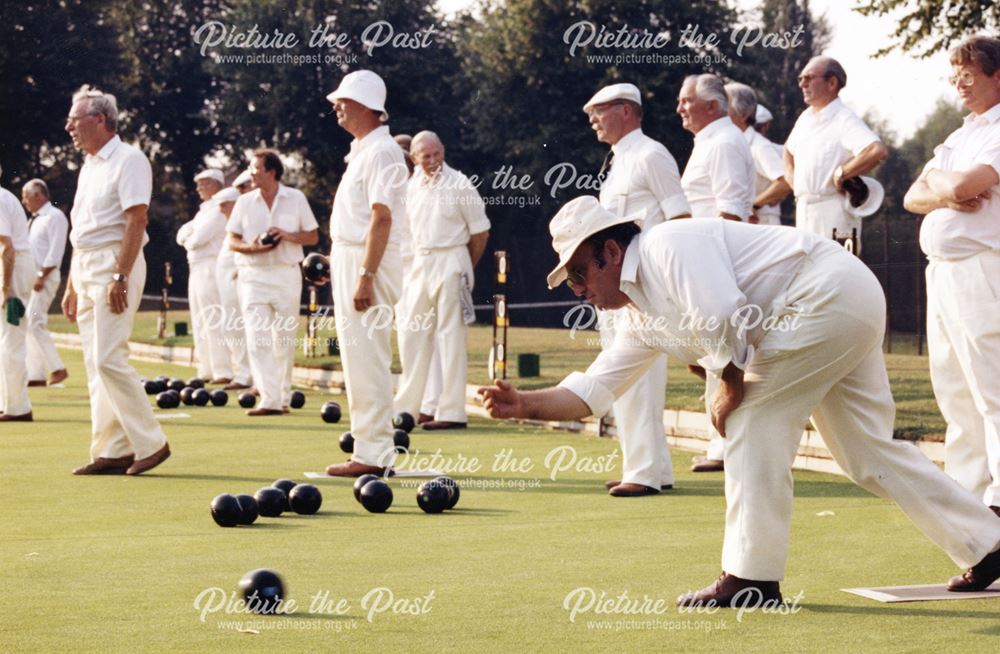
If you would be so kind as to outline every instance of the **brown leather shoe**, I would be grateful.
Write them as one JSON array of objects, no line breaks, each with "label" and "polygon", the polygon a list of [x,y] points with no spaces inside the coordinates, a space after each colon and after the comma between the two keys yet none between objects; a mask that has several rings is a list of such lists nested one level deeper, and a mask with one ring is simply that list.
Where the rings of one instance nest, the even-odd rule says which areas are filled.
[{"label": "brown leather shoe", "polygon": [[43,379],[41,380],[28,380],[27,385],[29,387],[43,387],[47,386],[47,382]]},{"label": "brown leather shoe", "polygon": [[423,413],[419,413],[417,420],[417,424],[423,424],[434,420],[434,416],[430,414]]},{"label": "brown leather shoe", "polygon": [[163,447],[152,455],[136,461],[130,466],[126,472],[129,475],[137,475],[152,469],[156,467],[169,458],[171,453],[169,448],[169,444],[165,443]]},{"label": "brown leather shoe", "polygon": [[18,415],[0,414],[0,422],[33,422],[33,413],[29,411],[28,413]]},{"label": "brown leather shoe", "polygon": [[71,472],[75,475],[98,475],[125,474],[126,470],[133,464],[134,460],[133,454],[128,456],[119,458],[98,458],[86,465],[76,468]]},{"label": "brown leather shoe", "polygon": [[52,372],[49,380],[48,385],[52,386],[62,382],[69,377],[68,373],[66,369],[61,369]]},{"label": "brown leather shoe", "polygon": [[[606,481],[604,485],[606,489],[610,490],[615,487],[622,484],[621,480],[609,480],[611,481]],[[673,484],[665,484],[660,486],[660,490],[669,490],[673,489]]]},{"label": "brown leather shoe", "polygon": [[332,464],[326,468],[326,473],[331,476],[346,477],[359,477],[365,474],[374,474],[378,476],[385,476],[386,468],[364,464],[349,459],[346,463]]},{"label": "brown leather shoe", "polygon": [[285,412],[281,409],[271,409],[259,407],[252,409],[246,411],[246,415],[251,416],[259,416],[280,415],[284,415]]},{"label": "brown leather shoe", "polygon": [[209,384],[216,385],[224,385],[228,384],[233,380],[230,378],[216,378],[208,382]]},{"label": "brown leather shoe", "polygon": [[735,608],[741,608],[746,606],[761,607],[764,602],[781,602],[782,598],[778,581],[758,581],[742,579],[730,574],[723,572],[719,578],[706,588],[679,596],[677,600],[677,606]]},{"label": "brown leather shoe", "polygon": [[635,497],[659,494],[660,490],[656,488],[634,483],[623,483],[614,487],[609,490],[609,495],[617,497]]},{"label": "brown leather shoe", "polygon": [[427,430],[443,430],[466,429],[468,424],[465,422],[438,421],[433,420],[422,424],[422,429]]},{"label": "brown leather shoe", "polygon": [[999,518],[1000,516],[1000,506],[991,506],[989,507]]},{"label": "brown leather shoe", "polygon": [[243,384],[235,381],[227,384],[222,388],[225,390],[243,390],[251,388],[251,386],[247,384]]},{"label": "brown leather shoe", "polygon": [[691,468],[691,472],[717,472],[724,471],[724,461],[700,456],[693,457],[693,464]]},{"label": "brown leather shoe", "polygon": [[946,586],[948,591],[957,592],[975,592],[984,590],[1000,577],[1000,549],[985,556],[979,563],[965,571],[962,575],[951,578]]}]

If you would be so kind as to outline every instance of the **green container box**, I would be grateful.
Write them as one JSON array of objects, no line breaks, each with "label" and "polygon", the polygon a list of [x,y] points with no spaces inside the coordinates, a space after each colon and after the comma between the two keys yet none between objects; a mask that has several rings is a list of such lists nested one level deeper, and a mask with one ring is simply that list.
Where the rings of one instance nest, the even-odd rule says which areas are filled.
[{"label": "green container box", "polygon": [[518,377],[536,377],[540,375],[540,355],[535,353],[522,353],[517,356]]},{"label": "green container box", "polygon": [[174,332],[175,336],[179,337],[188,336],[188,324],[185,322],[175,322]]},{"label": "green container box", "polygon": [[337,338],[329,338],[328,341],[328,354],[332,356],[338,356],[340,353],[339,343]]}]

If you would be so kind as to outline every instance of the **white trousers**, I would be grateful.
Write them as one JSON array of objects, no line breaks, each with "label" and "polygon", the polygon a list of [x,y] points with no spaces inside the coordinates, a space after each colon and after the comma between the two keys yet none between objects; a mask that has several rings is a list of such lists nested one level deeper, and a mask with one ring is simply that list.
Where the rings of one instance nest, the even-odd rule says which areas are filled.
[{"label": "white trousers", "polygon": [[302,280],[298,264],[268,266],[241,266],[238,275],[238,291],[241,309],[245,322],[245,332],[249,362],[256,388],[260,393],[259,408],[279,410],[290,403],[292,373],[294,362],[295,343],[298,327]]},{"label": "white trousers", "polygon": [[420,413],[432,416],[436,414],[443,388],[443,379],[442,362],[439,348],[435,341],[434,348],[426,381],[425,389],[420,408]]},{"label": "white trousers", "polygon": [[223,321],[220,326],[221,338],[227,352],[234,382],[246,385],[253,384],[248,354],[246,332],[237,289],[237,269],[235,265],[224,265],[218,261],[215,272]]},{"label": "white trousers", "polygon": [[[619,445],[622,453],[622,482],[639,484],[657,489],[664,485],[672,485],[674,481],[672,462],[663,425],[663,417],[667,379],[667,355],[659,355],[648,370],[612,405]],[[629,314],[627,308],[599,312],[601,344],[603,349],[610,347],[618,330],[626,330]]]},{"label": "white trousers", "polygon": [[48,313],[61,281],[61,275],[58,269],[54,269],[46,277],[41,291],[32,290],[27,306],[28,327],[27,338],[27,372],[29,380],[45,381],[48,373],[65,368],[47,328]]},{"label": "white trousers", "polygon": [[[27,389],[27,341],[29,318],[27,314],[21,318],[17,326],[11,324],[6,321],[5,306],[0,313],[0,352],[3,358],[0,378],[0,411],[13,416],[23,415],[32,411]],[[12,295],[25,303],[29,298],[36,272],[33,256],[30,250],[16,251],[12,278],[9,285]]]},{"label": "white trousers", "polygon": [[330,256],[335,316],[351,420],[351,431],[355,441],[352,459],[363,464],[385,466],[392,463],[393,449],[393,381],[391,369],[392,354],[391,350],[393,307],[398,300],[402,274],[402,264],[398,248],[387,247],[374,281],[375,306],[363,313],[354,310],[353,299],[364,257],[364,247],[359,245],[334,244]]},{"label": "white trousers", "polygon": [[978,499],[945,474],[912,444],[892,439],[895,410],[881,348],[885,321],[885,299],[878,281],[859,259],[832,243],[808,259],[774,309],[774,316],[801,314],[795,329],[766,332],[745,372],[745,400],[727,419],[726,482],[727,512],[722,562],[724,570],[739,577],[757,580],[782,580],[786,562],[792,508],[793,486],[791,469],[805,422],[810,415],[836,461],[853,481],[876,495],[896,502],[912,521],[962,568],[972,566],[1000,545],[1000,520]]},{"label": "white trousers", "polygon": [[221,304],[215,272],[216,259],[210,258],[189,263],[188,297],[190,305],[193,336],[197,365],[197,376],[203,379],[210,380],[220,378],[232,379],[233,371],[223,339],[222,330],[212,328],[218,323],[221,316]]},{"label": "white trousers", "polygon": [[796,198],[796,227],[821,236],[825,238],[832,238],[834,228],[839,238],[851,237],[853,229],[857,229],[859,239],[862,231],[862,219],[848,213],[843,206],[844,197],[841,193],[823,196],[801,196]]},{"label": "white trousers", "polygon": [[928,313],[928,341],[931,377],[936,398],[947,423],[945,446],[945,471],[963,486],[982,498],[987,505],[1000,506],[1000,382],[997,378],[1000,367],[1000,253],[987,251],[961,261],[932,261],[927,269]]},{"label": "white trousers", "polygon": [[463,320],[461,301],[464,285],[460,271],[468,261],[468,250],[462,247],[416,255],[411,273],[399,304],[400,314],[398,322],[400,356],[402,367],[400,386],[394,401],[396,410],[416,415],[421,408],[432,366],[433,355],[436,348],[440,354],[440,367],[449,371],[448,383],[443,385],[435,414],[437,421],[467,422],[465,403],[465,389],[467,377],[467,327]]},{"label": "white trousers", "polygon": [[120,314],[112,313],[107,298],[107,288],[115,271],[120,244],[114,244],[90,250],[74,250],[71,266],[71,280],[77,296],[77,321],[81,337],[90,398],[92,426],[91,458],[118,458],[134,454],[137,459],[148,457],[163,447],[167,439],[154,415],[136,371],[130,366],[128,342],[145,283],[146,263],[141,250],[129,275],[127,291],[128,308]]},{"label": "white trousers", "polygon": [[707,419],[707,431],[710,437],[710,441],[707,447],[706,458],[712,460],[723,461],[725,457],[725,441],[717,431],[712,423],[711,416],[711,408],[712,400],[721,380],[712,375],[707,375],[706,379],[705,398],[705,407]]}]

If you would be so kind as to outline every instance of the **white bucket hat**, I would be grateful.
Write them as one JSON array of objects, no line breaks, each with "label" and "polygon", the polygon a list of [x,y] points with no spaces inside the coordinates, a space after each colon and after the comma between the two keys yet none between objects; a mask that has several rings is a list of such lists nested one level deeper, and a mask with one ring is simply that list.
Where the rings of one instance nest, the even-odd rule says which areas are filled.
[{"label": "white bucket hat", "polygon": [[884,188],[879,181],[871,177],[860,177],[860,180],[868,187],[868,197],[860,206],[856,207],[851,204],[850,196],[844,191],[843,206],[845,211],[854,216],[861,218],[867,217],[875,213],[880,207],[884,199]]},{"label": "white bucket hat", "polygon": [[559,258],[558,265],[547,275],[547,285],[551,290],[563,283],[567,277],[565,266],[581,244],[590,236],[602,230],[615,225],[630,222],[641,222],[642,215],[638,214],[619,216],[603,208],[595,196],[581,196],[570,201],[561,207],[550,223],[550,231],[552,238],[552,245]]},{"label": "white bucket hat", "polygon": [[621,83],[602,87],[583,107],[583,111],[587,112],[594,106],[611,102],[618,100],[627,100],[635,103],[641,106],[641,95],[639,89],[634,85],[630,83]]},{"label": "white bucket hat", "polygon": [[194,181],[199,181],[203,179],[211,179],[223,186],[225,186],[225,178],[222,171],[217,169],[207,169],[195,175]]},{"label": "white bucket hat", "polygon": [[215,194],[212,198],[215,201],[220,204],[227,202],[235,202],[240,196],[239,191],[232,187],[226,187]]},{"label": "white bucket hat", "polygon": [[380,76],[370,70],[360,70],[348,74],[342,79],[337,89],[326,96],[327,100],[332,103],[339,99],[348,99],[353,100],[370,109],[380,113],[380,120],[384,122],[388,121],[388,114],[385,109],[385,102],[387,93],[385,84]]},{"label": "white bucket hat", "polygon": [[771,112],[763,105],[758,103],[756,109],[755,120],[756,124],[764,124],[773,120],[773,116]]},{"label": "white bucket hat", "polygon": [[235,178],[231,185],[233,188],[238,187],[244,184],[252,182],[252,177],[249,169],[245,169]]}]

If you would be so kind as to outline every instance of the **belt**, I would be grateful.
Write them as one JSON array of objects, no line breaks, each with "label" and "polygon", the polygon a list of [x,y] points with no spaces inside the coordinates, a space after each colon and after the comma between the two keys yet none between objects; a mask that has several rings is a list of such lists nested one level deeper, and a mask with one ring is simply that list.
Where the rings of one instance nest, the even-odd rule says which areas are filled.
[{"label": "belt", "polygon": [[840,193],[820,194],[807,194],[796,195],[796,201],[809,204],[818,203],[840,197]]},{"label": "belt", "polygon": [[415,254],[425,256],[438,253],[444,253],[455,249],[467,247],[467,244],[456,244],[456,245],[440,247],[418,247],[414,248]]}]

